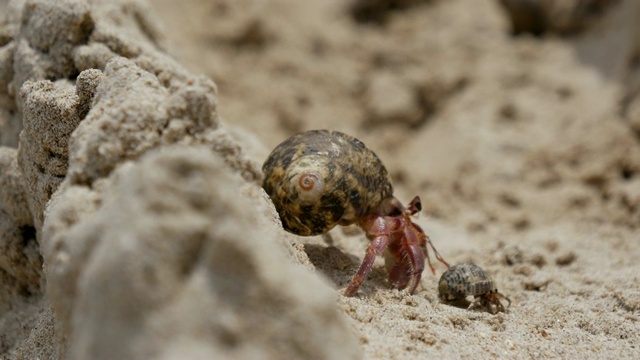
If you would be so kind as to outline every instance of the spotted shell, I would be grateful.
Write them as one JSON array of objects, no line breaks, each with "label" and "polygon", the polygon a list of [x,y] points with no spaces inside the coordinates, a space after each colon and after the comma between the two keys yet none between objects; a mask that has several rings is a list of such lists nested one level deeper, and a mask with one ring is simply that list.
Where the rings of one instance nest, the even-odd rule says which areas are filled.
[{"label": "spotted shell", "polygon": [[446,300],[462,299],[468,296],[479,296],[487,294],[491,292],[497,292],[497,288],[492,278],[481,268],[476,265],[468,263],[453,266],[443,273],[439,281],[439,296]]},{"label": "spotted shell", "polygon": [[263,187],[272,200],[280,216],[284,229],[298,235],[307,236],[325,233],[338,224],[347,225],[354,223],[366,215],[374,213],[383,200],[392,196],[393,190],[385,168],[377,156],[358,139],[337,131],[313,130],[294,135],[276,147],[264,163],[263,170],[265,176]]}]

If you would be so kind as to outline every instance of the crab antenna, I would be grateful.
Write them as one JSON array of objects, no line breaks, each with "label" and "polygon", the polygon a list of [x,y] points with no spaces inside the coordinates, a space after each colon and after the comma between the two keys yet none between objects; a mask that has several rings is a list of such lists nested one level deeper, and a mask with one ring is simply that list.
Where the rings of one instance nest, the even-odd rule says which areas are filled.
[{"label": "crab antenna", "polygon": [[424,234],[426,243],[425,246],[425,248],[427,248],[426,244],[428,244],[431,248],[432,249],[437,260],[438,260],[442,263],[448,268],[452,267],[442,258],[442,257],[432,243],[431,240],[428,235]]},{"label": "crab antenna", "polygon": [[405,214],[406,218],[405,219],[406,221],[411,223],[412,227],[421,239],[421,244],[423,244],[426,255],[428,265],[434,275],[436,274],[435,268],[430,259],[429,252],[429,246],[433,251],[434,255],[436,259],[445,265],[447,269],[451,267],[443,258],[439,253],[432,243],[429,237],[423,230],[420,226],[410,221],[409,215]]}]

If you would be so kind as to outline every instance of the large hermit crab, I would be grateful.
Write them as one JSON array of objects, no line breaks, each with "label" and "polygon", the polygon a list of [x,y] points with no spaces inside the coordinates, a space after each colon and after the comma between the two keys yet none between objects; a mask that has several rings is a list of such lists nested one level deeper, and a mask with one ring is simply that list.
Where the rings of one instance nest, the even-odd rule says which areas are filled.
[{"label": "large hermit crab", "polygon": [[325,233],[337,225],[357,224],[365,231],[370,242],[361,266],[344,292],[345,296],[353,296],[371,271],[376,257],[388,250],[387,265],[391,287],[405,289],[412,294],[418,286],[425,263],[425,255],[431,271],[435,274],[435,269],[429,257],[428,246],[430,246],[438,260],[449,267],[434,247],[429,238],[420,227],[412,221],[411,216],[421,211],[421,202],[417,195],[406,208],[393,195],[393,190],[385,168],[377,156],[357,139],[337,131],[313,130],[294,135],[276,147],[262,166],[265,176],[263,187],[271,198],[280,216],[284,229],[298,235],[307,236]]}]

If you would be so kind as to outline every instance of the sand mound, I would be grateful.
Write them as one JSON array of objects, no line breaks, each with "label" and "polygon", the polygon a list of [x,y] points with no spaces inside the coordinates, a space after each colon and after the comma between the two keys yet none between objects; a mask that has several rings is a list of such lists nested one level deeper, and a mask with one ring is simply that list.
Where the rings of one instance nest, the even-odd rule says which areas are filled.
[{"label": "sand mound", "polygon": [[283,233],[258,184],[261,177],[259,163],[245,155],[240,144],[217,117],[216,87],[209,79],[193,76],[158,50],[148,29],[152,22],[137,2],[102,3],[30,1],[24,4],[23,23],[15,29],[4,49],[13,52],[1,66],[10,77],[3,96],[20,111],[5,121],[23,123],[18,149],[2,147],[2,212],[2,258],[2,349],[7,356],[25,357],[94,359],[129,358],[238,357],[251,358],[360,357],[357,342],[328,285],[304,269],[305,253],[286,250]]}]

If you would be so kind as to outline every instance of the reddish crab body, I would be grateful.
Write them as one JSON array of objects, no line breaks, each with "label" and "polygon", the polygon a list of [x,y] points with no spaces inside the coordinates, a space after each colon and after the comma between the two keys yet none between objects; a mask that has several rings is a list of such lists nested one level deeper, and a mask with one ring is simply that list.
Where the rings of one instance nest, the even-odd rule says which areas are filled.
[{"label": "reddish crab body", "polygon": [[361,266],[344,293],[347,296],[353,296],[371,271],[376,257],[382,255],[386,249],[392,257],[387,259],[387,266],[389,273],[389,283],[394,288],[407,290],[410,294],[414,293],[420,281],[425,264],[425,256],[431,270],[435,275],[435,269],[429,258],[428,246],[432,249],[436,258],[448,267],[448,263],[439,254],[428,237],[421,228],[411,220],[411,215],[415,214],[421,210],[421,202],[417,195],[405,209],[396,198],[389,198],[381,207],[381,213],[366,217],[359,222],[360,227],[366,232],[370,242]]}]

